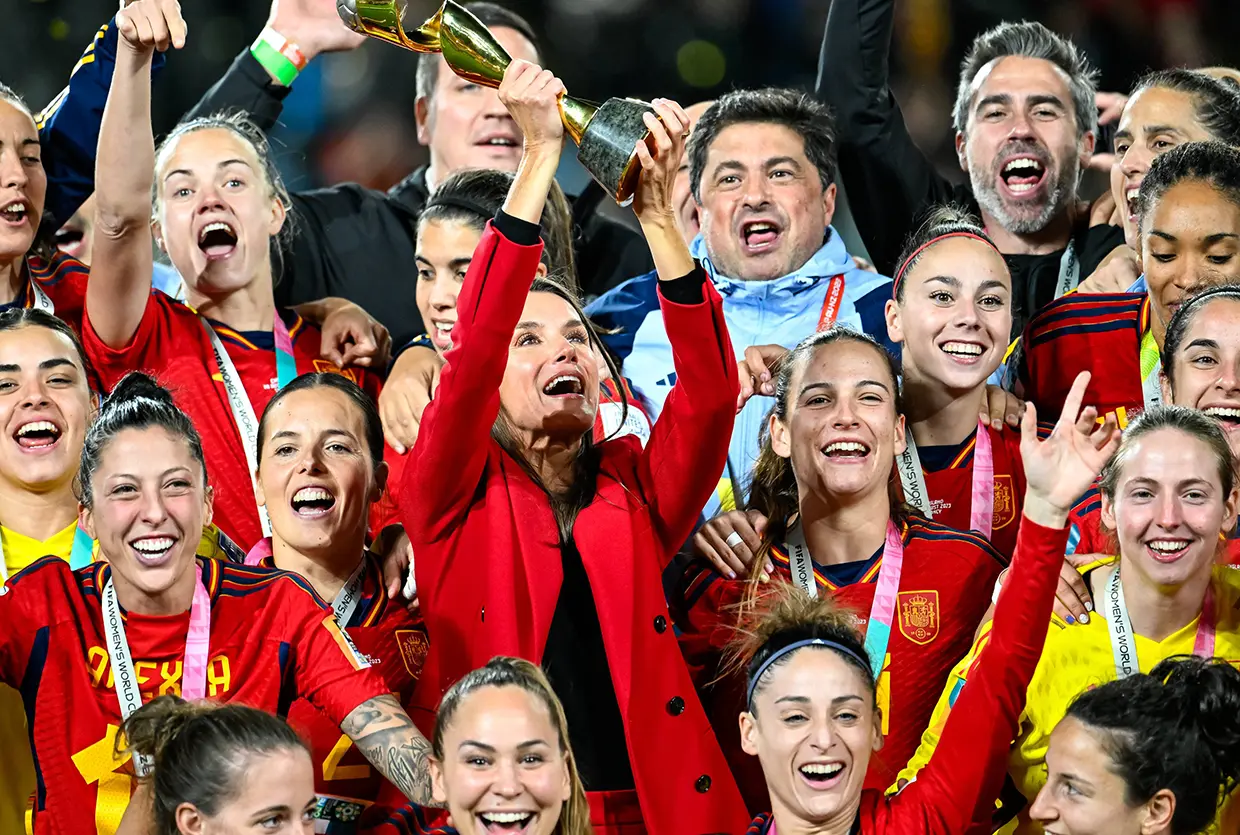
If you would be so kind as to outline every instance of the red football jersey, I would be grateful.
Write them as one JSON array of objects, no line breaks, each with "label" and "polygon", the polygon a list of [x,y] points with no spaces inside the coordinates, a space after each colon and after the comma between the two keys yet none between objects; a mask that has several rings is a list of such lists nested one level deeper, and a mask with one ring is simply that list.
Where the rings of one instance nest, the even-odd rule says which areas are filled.
[{"label": "red football jersey", "polygon": [[[877,695],[883,718],[884,747],[872,757],[865,786],[885,790],[916,749],[950,670],[970,649],[978,623],[990,605],[995,581],[1007,561],[982,536],[969,532],[961,532],[920,517],[912,517],[903,525],[904,557],[895,617]],[[697,560],[688,567],[673,594],[672,607],[679,622],[682,650],[699,680],[705,708],[749,806],[759,810],[767,806],[765,783],[758,761],[741,750],[736,716],[744,709],[744,683],[733,676],[707,687],[717,676],[719,652],[731,637],[735,607],[742,599],[747,580],[726,580],[707,563]],[[820,593],[831,592],[858,615],[863,630],[868,619],[882,562],[881,555],[858,582],[837,588],[817,565],[814,570]],[[783,548],[771,548],[777,577],[791,583],[788,557]]]},{"label": "red football jersey", "polygon": [[[1025,485],[1020,449],[1020,432],[1005,425],[1000,431],[987,427],[991,441],[994,471],[993,515],[990,541],[994,548],[1007,559],[1012,557],[1023,504]],[[924,473],[934,521],[957,530],[967,530],[971,524],[973,460],[977,433],[973,433],[945,468]]]},{"label": "red football jersey", "polygon": [[[112,835],[119,824],[133,786],[127,759],[116,759],[113,749],[121,718],[107,648],[100,595],[111,571],[102,561],[73,573],[63,559],[48,557],[12,577],[0,599],[0,680],[23,693],[33,745],[37,776],[34,816],[35,834],[96,832]],[[206,696],[214,700],[240,702],[284,716],[297,698],[306,698],[338,723],[360,704],[389,692],[384,680],[351,650],[332,613],[301,578],[289,573],[200,559],[205,585],[211,597],[211,627]],[[144,701],[165,693],[179,694],[189,617],[189,611],[175,616],[126,615],[126,633]]]},{"label": "red football jersey", "polygon": [[[397,807],[407,802],[403,795],[377,772],[330,715],[306,699],[298,699],[287,713],[290,724],[310,743],[315,770],[315,789],[321,800],[320,809],[330,819],[344,823],[381,821]],[[388,689],[404,705],[410,698],[428,648],[425,626],[408,613],[402,600],[389,600],[384,587],[381,563],[370,553],[363,573],[362,596],[348,623],[343,624],[359,652],[368,658],[385,681]],[[273,559],[267,558],[262,564],[270,566]]]},{"label": "red football jersey", "polygon": [[1019,374],[1024,398],[1036,405],[1040,421],[1056,420],[1078,373],[1088,370],[1092,375],[1083,403],[1097,407],[1100,416],[1115,412],[1122,428],[1144,408],[1140,356],[1141,342],[1150,326],[1150,302],[1146,294],[1073,294],[1057,299],[1042,309],[1027,325],[1022,341]]},{"label": "red football jersey", "polygon": [[[35,255],[27,256],[26,263],[30,279],[51,302],[54,308],[53,313],[80,333],[89,268],[78,260],[57,251],[49,261]],[[20,297],[14,302],[14,306],[29,307],[39,306],[35,290],[31,283],[27,283]]]},{"label": "red football jersey", "polygon": [[[107,347],[91,327],[89,311],[84,316],[82,335],[86,351],[104,385],[109,391],[128,372],[138,370],[150,373],[173,392],[177,405],[189,415],[203,439],[209,482],[216,487],[214,523],[246,552],[262,537],[255,496],[241,438],[211,348],[210,339],[194,311],[157,290],[150,295],[141,323],[129,345],[118,350]],[[218,323],[212,322],[242,381],[256,416],[260,416],[278,387],[272,334],[240,333]],[[377,377],[361,369],[340,369],[320,357],[320,331],[290,311],[280,311],[289,330],[298,372],[331,371],[350,377],[376,398],[379,390]]]}]

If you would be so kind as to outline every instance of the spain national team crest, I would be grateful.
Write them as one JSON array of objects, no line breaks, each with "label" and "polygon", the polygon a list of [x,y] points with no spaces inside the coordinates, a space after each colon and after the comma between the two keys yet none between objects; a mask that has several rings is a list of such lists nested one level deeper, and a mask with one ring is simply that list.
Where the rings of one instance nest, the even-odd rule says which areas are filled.
[{"label": "spain national team crest", "polygon": [[394,632],[401,655],[402,660],[411,677],[418,678],[428,651],[428,643],[426,635],[422,630],[410,629],[399,629]]},{"label": "spain national team crest", "polygon": [[334,373],[346,377],[356,384],[361,385],[353,369],[342,369],[329,361],[316,358],[313,362],[315,372],[328,373]]},{"label": "spain national team crest", "polygon": [[930,591],[902,591],[898,593],[897,602],[899,627],[902,634],[911,641],[919,645],[926,645],[937,637],[940,627],[939,593],[931,589]]},{"label": "spain national team crest", "polygon": [[994,485],[992,530],[1002,529],[1008,525],[1016,518],[1015,495],[1012,477],[1006,474],[995,475]]}]

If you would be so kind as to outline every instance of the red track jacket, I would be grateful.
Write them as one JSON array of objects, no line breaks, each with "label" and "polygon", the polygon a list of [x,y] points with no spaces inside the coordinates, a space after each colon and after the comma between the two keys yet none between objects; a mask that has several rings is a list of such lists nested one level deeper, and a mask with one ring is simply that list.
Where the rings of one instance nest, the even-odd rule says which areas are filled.
[{"label": "red track jacket", "polygon": [[[734,358],[717,293],[707,281],[702,303],[681,306],[661,298],[663,314],[675,354],[677,381],[645,449],[632,435],[604,443],[595,499],[577,518],[573,535],[592,587],[643,814],[650,835],[698,835],[743,832],[749,817],[699,700],[672,630],[660,574],[691,531],[724,466],[738,389]],[[547,496],[491,437],[510,343],[539,260],[541,246],[518,246],[489,224],[476,250],[460,294],[458,324],[436,396],[427,410],[400,492],[402,519],[413,543],[417,584],[431,645],[410,713],[423,725],[445,689],[462,675],[500,653],[541,661],[563,578],[558,531]]]}]

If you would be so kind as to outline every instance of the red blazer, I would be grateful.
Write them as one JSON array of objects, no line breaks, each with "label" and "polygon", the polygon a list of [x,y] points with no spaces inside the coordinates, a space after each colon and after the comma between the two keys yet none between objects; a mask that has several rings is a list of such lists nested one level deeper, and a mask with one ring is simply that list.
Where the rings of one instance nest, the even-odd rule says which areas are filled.
[{"label": "red blazer", "polygon": [[[724,466],[738,390],[734,357],[717,292],[704,281],[704,302],[681,306],[659,297],[676,364],[677,380],[645,449],[632,435],[604,442],[595,500],[579,514],[573,533],[594,595],[643,815],[651,835],[693,835],[743,831],[749,816],[696,693],[673,632],[661,582],[661,572],[690,533]],[[459,298],[456,334],[435,398],[426,411],[401,490],[401,516],[414,548],[416,580],[431,644],[411,711],[420,724],[432,716],[443,691],[462,675],[500,653],[541,661],[563,578],[558,531],[547,496],[491,437],[510,343],[540,258],[541,246],[518,246],[489,224],[475,252]]]}]

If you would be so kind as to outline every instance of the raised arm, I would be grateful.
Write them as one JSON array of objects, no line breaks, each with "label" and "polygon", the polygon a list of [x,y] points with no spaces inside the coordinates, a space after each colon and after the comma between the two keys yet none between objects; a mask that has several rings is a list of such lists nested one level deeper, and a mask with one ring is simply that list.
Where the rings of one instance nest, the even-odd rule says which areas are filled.
[{"label": "raised arm", "polygon": [[642,169],[633,206],[651,252],[658,276],[658,293],[665,326],[672,348],[677,379],[643,451],[640,472],[644,492],[649,498],[655,530],[663,544],[666,561],[688,537],[725,464],[738,390],[735,359],[723,316],[721,299],[690,255],[673,210],[671,187],[684,152],[684,136],[689,123],[682,109],[674,102],[657,99],[654,104],[658,117],[646,116],[656,147],[653,155],[642,142],[636,146]]},{"label": "raised arm", "polygon": [[[508,348],[536,272],[542,249],[537,225],[559,161],[563,130],[558,113],[557,97],[564,88],[558,78],[528,62],[514,61],[508,68],[498,93],[523,132],[524,154],[500,216],[487,227],[471,261],[460,292],[453,350],[448,351],[435,398],[424,414],[411,463],[401,484],[402,519],[414,542],[439,539],[453,528],[471,501],[484,470],[491,428],[499,411],[499,389],[506,367]],[[423,570],[431,570],[423,559],[418,561],[419,586],[427,587],[421,578]],[[434,485],[434,490],[418,489],[420,485]]]},{"label": "raised arm", "polygon": [[116,65],[101,127],[96,165],[96,225],[91,278],[87,285],[86,306],[93,329],[107,346],[119,349],[128,343],[140,324],[150,291],[152,270],[151,211],[150,195],[154,171],[154,143],[151,125],[151,94],[150,67],[154,51],[184,46],[186,28],[177,3],[166,4],[149,0],[122,9],[115,18],[119,36]]},{"label": "raised arm", "polygon": [[1001,785],[1009,749],[1042,648],[1068,534],[1068,514],[1078,495],[1088,487],[1118,446],[1119,436],[1113,417],[1098,426],[1094,407],[1080,408],[1090,375],[1083,373],[1076,380],[1055,429],[1045,441],[1038,441],[1034,406],[1029,405],[1022,423],[1021,450],[1027,485],[1024,512],[1011,571],[996,608],[990,642],[982,649],[976,667],[947,721],[939,746],[918,779],[890,801],[892,815],[905,825],[915,823],[929,833],[960,833],[978,816],[990,809]]},{"label": "raised arm", "polygon": [[247,47],[187,115],[191,118],[229,111],[243,112],[264,132],[275,126],[282,111],[283,102],[291,90],[291,85],[301,68],[290,71],[291,61],[281,57],[272,45],[283,41],[287,54],[298,55],[307,64],[322,52],[353,50],[365,41],[365,36],[352,32],[340,20],[334,0],[273,0],[265,27],[252,46]]},{"label": "raised arm", "polygon": [[884,275],[892,275],[900,250],[919,213],[927,205],[949,201],[952,189],[912,140],[889,85],[889,51],[893,33],[895,0],[832,0],[822,43],[816,89],[817,96],[834,109],[839,137],[839,169],[854,220],[876,268]]}]

